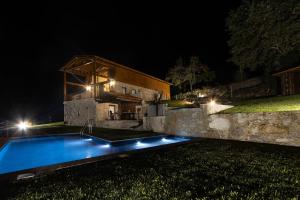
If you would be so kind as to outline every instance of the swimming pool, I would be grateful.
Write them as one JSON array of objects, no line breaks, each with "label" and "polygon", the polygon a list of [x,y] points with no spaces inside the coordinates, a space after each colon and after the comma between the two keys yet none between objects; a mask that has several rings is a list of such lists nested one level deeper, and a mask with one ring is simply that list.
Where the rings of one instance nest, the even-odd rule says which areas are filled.
[{"label": "swimming pool", "polygon": [[112,142],[86,135],[72,134],[74,135],[61,135],[13,139],[9,140],[0,150],[0,175],[25,170],[58,164],[81,160],[126,152],[134,150],[151,148],[159,146],[189,141],[191,139],[186,137],[172,136],[158,136],[146,138],[134,139]]}]

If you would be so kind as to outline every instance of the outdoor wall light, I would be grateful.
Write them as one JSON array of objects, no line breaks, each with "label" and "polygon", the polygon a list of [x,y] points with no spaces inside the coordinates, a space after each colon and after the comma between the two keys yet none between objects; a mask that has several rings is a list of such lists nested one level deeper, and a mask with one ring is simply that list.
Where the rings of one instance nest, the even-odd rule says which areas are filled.
[{"label": "outdoor wall light", "polygon": [[28,122],[26,121],[22,121],[18,123],[17,126],[19,129],[20,130],[24,131],[30,126]]},{"label": "outdoor wall light", "polygon": [[209,103],[210,106],[214,106],[216,103],[216,101],[212,99]]},{"label": "outdoor wall light", "polygon": [[115,80],[111,79],[110,80],[109,85],[112,86],[116,85],[115,84]]},{"label": "outdoor wall light", "polygon": [[92,86],[88,85],[85,87],[86,91],[91,91],[91,87]]},{"label": "outdoor wall light", "polygon": [[205,94],[199,93],[198,96],[200,98],[202,98],[206,96]]}]

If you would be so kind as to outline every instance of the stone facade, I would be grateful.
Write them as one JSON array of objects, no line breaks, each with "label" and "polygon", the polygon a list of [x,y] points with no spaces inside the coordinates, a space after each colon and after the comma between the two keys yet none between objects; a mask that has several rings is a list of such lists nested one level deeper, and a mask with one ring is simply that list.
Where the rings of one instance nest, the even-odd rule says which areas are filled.
[{"label": "stone facade", "polygon": [[[126,88],[126,94],[130,94],[130,95],[138,97],[144,100],[145,101],[153,101],[156,94],[158,94],[158,91],[146,88],[133,85],[126,83],[121,82],[119,81],[115,81],[115,85],[113,86],[111,86],[110,90],[119,93],[124,94],[124,88]],[[167,98],[166,95],[163,94],[162,99],[164,100]]]},{"label": "stone facade", "polygon": [[186,136],[225,139],[268,143],[289,145],[296,146],[300,146],[300,134],[298,130],[300,130],[300,111],[286,112],[254,113],[217,114],[210,114],[210,110],[208,106],[204,106],[200,108],[189,108],[169,110],[166,116],[162,117],[149,117],[144,120],[145,121],[144,128],[148,130],[152,130],[156,132],[164,132],[170,134]]},{"label": "stone facade", "polygon": [[[100,127],[113,128],[129,128],[136,125],[136,121],[132,122],[132,123],[125,119],[124,122],[118,122],[115,120],[108,122],[104,121],[109,119],[109,106],[115,106],[115,112],[119,112],[119,105],[114,103],[99,103],[94,100],[94,98],[89,98],[92,94],[93,91],[85,91],[85,92],[78,94],[74,96],[72,101],[64,101],[64,120],[66,124],[76,126],[81,126],[90,119],[94,121],[96,126]],[[139,105],[141,111],[138,117],[136,114],[136,118],[142,119],[145,113],[149,111],[147,101],[153,101],[156,94],[158,94],[158,91],[153,90],[120,82],[116,80],[114,86],[110,86],[109,90],[119,93],[124,93],[132,95],[143,99],[142,104],[143,105]],[[165,99],[164,95],[161,99]]]},{"label": "stone facade", "polygon": [[89,119],[91,119],[96,120],[97,116],[96,110],[97,104],[93,98],[88,98],[90,99],[82,99],[78,100],[66,101],[64,103],[64,120],[66,124],[76,126],[82,126]]},{"label": "stone facade", "polygon": [[64,103],[64,120],[66,124],[74,126],[82,126],[89,120],[90,120],[94,121],[95,125],[99,125],[98,121],[103,121],[109,119],[109,107],[110,105],[114,105],[117,110],[116,111],[118,110],[118,104],[108,103],[98,103],[92,98],[88,98],[90,99],[82,99],[78,100],[66,101]]}]

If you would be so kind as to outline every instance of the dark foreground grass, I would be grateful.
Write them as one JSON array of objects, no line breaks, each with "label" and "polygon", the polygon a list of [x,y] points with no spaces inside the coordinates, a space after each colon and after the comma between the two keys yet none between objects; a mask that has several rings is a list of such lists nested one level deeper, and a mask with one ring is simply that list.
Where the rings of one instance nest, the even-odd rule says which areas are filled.
[{"label": "dark foreground grass", "polygon": [[155,199],[171,199],[175,200],[190,199],[295,199],[300,189],[300,155],[299,148],[241,142],[214,140],[204,140],[193,144],[189,144],[177,147],[133,155],[127,158],[122,158],[90,164],[63,170],[38,178],[20,182],[1,185],[1,199],[66,199],[130,199],[134,200]]}]

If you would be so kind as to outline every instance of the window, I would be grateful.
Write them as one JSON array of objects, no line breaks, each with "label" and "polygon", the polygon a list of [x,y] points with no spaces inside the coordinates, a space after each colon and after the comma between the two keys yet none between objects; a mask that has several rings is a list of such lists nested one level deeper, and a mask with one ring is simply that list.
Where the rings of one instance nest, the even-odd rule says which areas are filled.
[{"label": "window", "polygon": [[127,90],[126,87],[122,87],[122,93],[125,94],[126,94]]},{"label": "window", "polygon": [[135,89],[132,89],[131,92],[132,95],[136,95],[137,93]]}]

